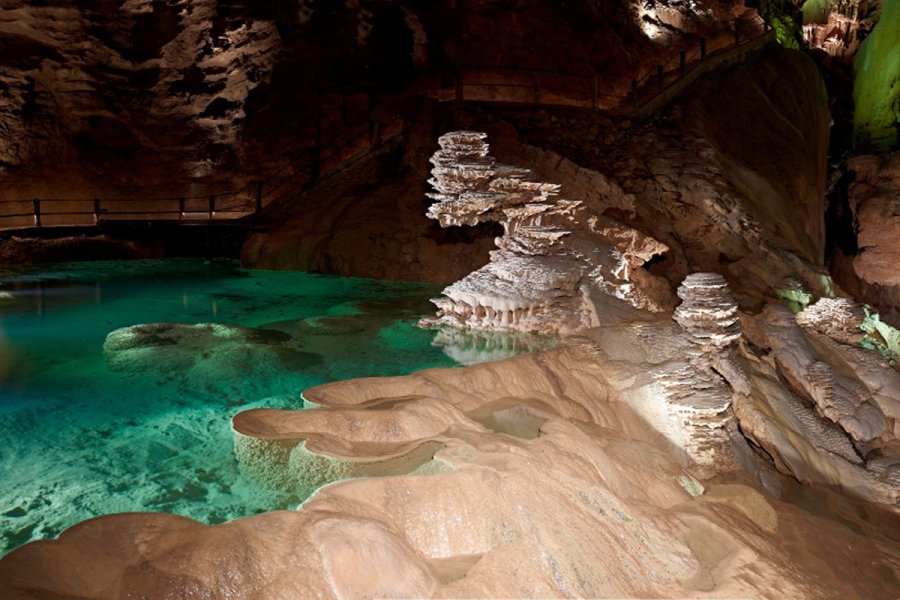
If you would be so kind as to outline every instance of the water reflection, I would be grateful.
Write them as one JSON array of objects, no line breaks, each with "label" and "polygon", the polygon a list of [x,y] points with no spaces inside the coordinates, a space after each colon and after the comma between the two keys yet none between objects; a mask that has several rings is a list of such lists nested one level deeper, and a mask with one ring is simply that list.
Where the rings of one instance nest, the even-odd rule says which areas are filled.
[{"label": "water reflection", "polygon": [[[7,378],[12,369],[13,361],[13,348],[1,327],[0,329],[0,388]],[[0,297],[0,301],[2,301],[2,297]]]},{"label": "water reflection", "polygon": [[47,310],[51,310],[58,307],[75,306],[85,304],[92,304],[99,305],[102,301],[102,289],[100,283],[91,284],[59,282],[27,281],[29,282],[0,282],[0,307],[5,315],[28,313],[43,316]]},{"label": "water reflection", "polygon": [[462,330],[450,328],[440,328],[432,339],[432,345],[442,349],[445,354],[459,364],[468,365],[505,359],[521,354],[535,352],[555,347],[558,339],[552,336],[504,331],[492,331]]}]

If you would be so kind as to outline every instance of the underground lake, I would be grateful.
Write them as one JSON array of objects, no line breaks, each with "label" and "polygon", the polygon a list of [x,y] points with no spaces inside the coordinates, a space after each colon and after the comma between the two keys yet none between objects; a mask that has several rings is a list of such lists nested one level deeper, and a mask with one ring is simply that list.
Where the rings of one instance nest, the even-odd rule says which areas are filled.
[{"label": "underground lake", "polygon": [[352,377],[405,374],[428,367],[446,367],[509,355],[531,347],[416,328],[417,318],[434,311],[428,300],[440,291],[433,285],[242,269],[235,261],[176,260],[98,262],[6,269],[0,273],[0,475],[0,556],[30,541],[52,537],[80,521],[104,514],[137,511],[166,511],[213,524],[274,509],[293,509],[304,496],[258,488],[240,477],[233,455],[230,417],[252,407],[302,408],[301,391],[315,384]]}]

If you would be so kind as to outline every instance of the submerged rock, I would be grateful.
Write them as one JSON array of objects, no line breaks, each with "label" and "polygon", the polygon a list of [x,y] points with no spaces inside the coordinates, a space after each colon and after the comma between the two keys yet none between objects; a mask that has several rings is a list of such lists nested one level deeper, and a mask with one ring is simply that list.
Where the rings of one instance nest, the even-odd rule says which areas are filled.
[{"label": "submerged rock", "polygon": [[300,350],[291,344],[292,336],[282,331],[214,323],[188,324],[158,323],[132,326],[113,331],[106,338],[103,349],[109,368],[134,374],[189,381],[192,386],[233,384],[243,387],[249,373],[255,378],[276,376],[288,369],[319,364],[324,360],[322,356]]}]

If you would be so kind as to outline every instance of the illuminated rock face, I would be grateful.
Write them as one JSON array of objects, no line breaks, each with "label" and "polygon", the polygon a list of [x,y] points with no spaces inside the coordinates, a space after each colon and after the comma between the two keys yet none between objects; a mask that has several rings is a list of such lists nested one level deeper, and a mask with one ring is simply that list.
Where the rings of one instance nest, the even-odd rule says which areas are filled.
[{"label": "illuminated rock face", "polygon": [[803,30],[804,38],[810,47],[823,50],[833,57],[848,64],[852,62],[863,40],[869,35],[878,17],[878,2],[865,2],[861,4],[858,0],[810,0],[803,5],[804,19]]},{"label": "illuminated rock face", "polygon": [[847,298],[821,298],[814,304],[806,308],[796,316],[797,323],[805,328],[827,336],[839,342],[847,344],[859,344],[863,337],[863,333],[860,327],[865,317],[865,313],[859,305]]},{"label": "illuminated rock face", "polygon": [[733,390],[743,393],[747,391],[748,383],[734,357],[734,346],[741,334],[737,307],[722,276],[714,273],[697,273],[687,276],[677,292],[683,302],[675,309],[674,318],[683,332],[673,354],[675,358],[653,374],[664,402],[643,405],[637,410],[659,430],[664,432],[670,440],[685,451],[692,464],[707,476],[734,464],[730,436],[734,423],[731,407]]},{"label": "illuminated rock face", "polygon": [[597,303],[611,296],[625,301],[633,307],[654,311],[665,310],[670,304],[666,287],[646,272],[636,275],[642,265],[653,256],[665,252],[667,247],[636,230],[587,209],[581,202],[559,198],[560,185],[535,180],[530,170],[501,164],[489,155],[484,133],[461,131],[444,134],[439,140],[440,148],[432,158],[432,184],[437,192],[428,195],[436,201],[426,213],[445,227],[495,221],[502,224],[505,234],[498,238],[489,264],[443,290],[444,296],[434,301],[440,310],[437,318],[426,320],[426,324],[455,326],[465,328],[567,333],[599,324]]},{"label": "illuminated rock face", "polygon": [[896,243],[900,235],[900,217],[897,213],[897,197],[900,192],[900,151],[882,157],[872,156],[859,156],[850,160],[849,165],[856,175],[856,181],[850,186],[850,205],[858,224],[857,241],[860,251],[854,259],[853,265],[859,276],[869,283],[889,287],[900,288],[900,244]]}]

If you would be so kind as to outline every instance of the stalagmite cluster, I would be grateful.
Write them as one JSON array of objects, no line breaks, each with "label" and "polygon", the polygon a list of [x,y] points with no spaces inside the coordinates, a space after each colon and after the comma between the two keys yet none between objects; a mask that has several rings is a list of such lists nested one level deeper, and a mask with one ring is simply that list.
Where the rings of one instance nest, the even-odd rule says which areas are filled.
[{"label": "stalagmite cluster", "polygon": [[719,373],[737,392],[746,392],[748,384],[746,378],[735,360],[734,345],[741,335],[737,304],[732,297],[724,277],[715,273],[695,273],[687,276],[677,292],[683,302],[675,310],[674,319],[684,330],[690,342],[689,360],[699,369],[710,368]]},{"label": "stalagmite cluster", "polygon": [[489,264],[443,290],[444,296],[434,301],[440,313],[425,323],[476,329],[536,332],[570,332],[599,324],[596,304],[598,296],[615,296],[638,308],[657,311],[667,308],[668,299],[659,295],[648,272],[635,279],[631,273],[651,257],[668,250],[663,244],[612,220],[589,212],[580,202],[559,198],[560,185],[535,180],[530,170],[501,164],[489,155],[484,132],[457,131],[445,134],[439,140],[440,149],[432,156],[433,176],[429,181],[437,192],[428,195],[436,201],[426,213],[445,227],[495,221],[503,225],[505,234],[498,239]]},{"label": "stalagmite cluster", "polygon": [[697,273],[687,276],[677,292],[683,302],[675,309],[674,318],[684,332],[674,353],[676,358],[654,371],[658,394],[663,401],[637,408],[644,417],[687,453],[688,459],[702,474],[711,475],[723,467],[734,466],[729,432],[733,429],[732,392],[726,381],[737,391],[744,393],[749,385],[735,358],[734,347],[741,334],[737,307],[722,276],[714,273]]}]

